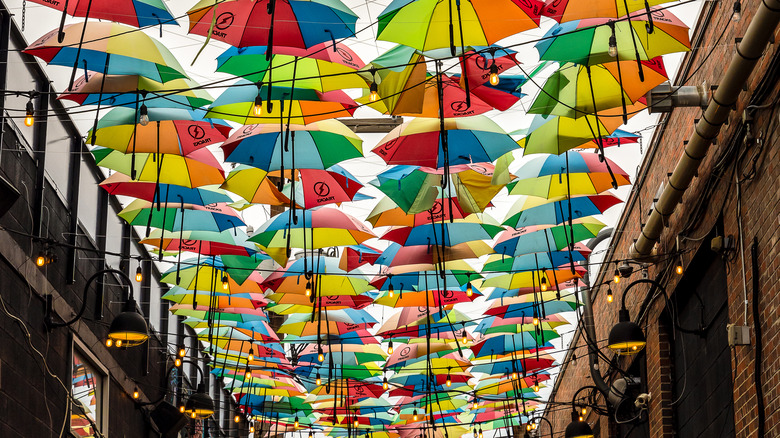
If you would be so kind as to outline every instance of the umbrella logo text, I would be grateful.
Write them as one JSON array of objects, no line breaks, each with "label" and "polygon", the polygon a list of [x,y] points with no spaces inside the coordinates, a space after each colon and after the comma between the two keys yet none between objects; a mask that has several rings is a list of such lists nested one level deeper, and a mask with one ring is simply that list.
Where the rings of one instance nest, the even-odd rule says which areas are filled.
[{"label": "umbrella logo text", "polygon": [[326,183],[322,182],[316,182],[313,187],[315,194],[320,197],[325,197],[329,195],[330,193],[330,189],[329,187]]},{"label": "umbrella logo text", "polygon": [[[220,30],[224,30],[228,28],[233,24],[235,17],[232,12],[224,12],[218,16],[215,24],[215,28]],[[216,32],[214,33],[224,37],[224,32],[219,33]]]},{"label": "umbrella logo text", "polygon": [[201,126],[195,125],[190,125],[188,128],[188,132],[191,137],[197,140],[198,140],[202,139],[205,135],[206,134],[205,129],[204,130]]}]

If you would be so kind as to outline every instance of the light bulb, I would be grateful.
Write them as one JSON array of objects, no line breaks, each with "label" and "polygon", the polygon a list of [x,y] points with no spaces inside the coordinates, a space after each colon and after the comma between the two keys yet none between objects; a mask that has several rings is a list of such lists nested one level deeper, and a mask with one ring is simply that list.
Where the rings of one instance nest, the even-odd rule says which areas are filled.
[{"label": "light bulb", "polygon": [[310,431],[308,436],[310,437],[308,438],[313,438],[314,436],[313,432]]},{"label": "light bulb", "polygon": [[614,32],[609,38],[609,40],[608,53],[610,57],[617,57],[618,53],[616,39],[616,35],[615,37]]},{"label": "light bulb", "polygon": [[357,428],[359,425],[359,421],[357,417],[355,417],[353,424],[353,426]]},{"label": "light bulb", "polygon": [[183,347],[179,347],[178,353],[179,357],[183,357],[182,358],[186,356],[186,349]]},{"label": "light bulb", "polygon": [[250,379],[252,378],[252,374],[251,370],[247,369],[245,373],[245,379]]},{"label": "light bulb", "polygon": [[190,416],[191,416],[192,419],[195,419],[196,417],[196,413],[197,412],[193,411]]},{"label": "light bulb", "polygon": [[613,294],[611,290],[612,289],[608,289],[607,294],[607,299],[608,303],[612,303],[614,299]]},{"label": "light bulb", "polygon": [[253,107],[253,116],[258,117],[262,116],[262,110],[263,102],[262,98],[259,93],[258,94],[255,99]]},{"label": "light bulb", "polygon": [[483,438],[483,433],[481,427],[478,434],[478,438]]},{"label": "light bulb", "polygon": [[394,296],[394,287],[392,283],[390,283],[388,287],[389,296],[392,297]]},{"label": "light bulb", "polygon": [[139,122],[142,126],[146,126],[148,125],[150,121],[148,113],[148,109],[145,104],[142,104],[139,110]]},{"label": "light bulb", "polygon": [[418,416],[416,408],[413,412],[413,421],[418,421]]},{"label": "light bulb", "polygon": [[542,292],[544,292],[548,290],[548,287],[546,278],[542,277],[541,280],[540,288]]},{"label": "light bulb", "polygon": [[494,62],[491,66],[490,68],[489,75],[489,80],[490,84],[494,86],[498,85],[500,81],[498,73],[498,68]]},{"label": "light bulb", "polygon": [[185,407],[184,405],[180,405],[179,409],[180,413],[184,413],[185,411]]},{"label": "light bulb", "polygon": [[529,431],[533,430],[532,429],[532,427],[531,423],[528,423],[526,426],[526,430]]},{"label": "light bulb", "polygon": [[370,86],[370,90],[369,101],[373,103],[374,102],[376,102],[379,98],[378,91],[378,87],[376,83],[372,83]]},{"label": "light bulb", "polygon": [[616,269],[614,273],[613,279],[614,283],[619,283],[620,281],[620,274],[618,270]]},{"label": "light bulb", "polygon": [[587,409],[588,408],[584,407],[582,409],[582,414],[583,416],[587,414]]},{"label": "light bulb", "polygon": [[468,338],[466,330],[464,329],[462,337],[462,343],[464,344],[468,343]]},{"label": "light bulb", "polygon": [[733,9],[732,21],[739,21],[741,18],[741,9],[742,11],[741,1],[737,0],[734,4]]},{"label": "light bulb", "polygon": [[316,385],[320,386],[322,384],[322,380],[320,375],[321,374],[317,373],[316,378]]},{"label": "light bulb", "polygon": [[26,107],[26,115],[24,119],[24,122],[25,126],[30,127],[33,125],[34,121],[34,107],[32,101],[33,100],[31,100],[27,102]]},{"label": "light bulb", "polygon": [[318,355],[318,360],[319,362],[323,362],[324,360],[324,355],[321,351]]},{"label": "light bulb", "polygon": [[448,373],[445,383],[447,387],[451,387],[452,383],[451,377]]},{"label": "light bulb", "polygon": [[531,429],[533,430],[537,429],[537,423],[532,423],[531,425]]},{"label": "light bulb", "polygon": [[468,297],[472,297],[473,295],[473,290],[471,282],[469,281],[467,284],[466,293]]},{"label": "light bulb", "polygon": [[106,347],[112,347],[113,343],[113,340],[111,338],[107,338],[105,342]]},{"label": "light bulb", "polygon": [[36,265],[40,267],[41,267],[46,264],[46,258],[45,253],[42,252],[37,256],[36,261]]},{"label": "light bulb", "polygon": [[117,339],[115,343],[117,347],[122,347],[123,342],[120,338],[118,341]]},{"label": "light bulb", "polygon": [[540,391],[540,387],[537,382],[533,387],[534,392],[538,392]]},{"label": "light bulb", "polygon": [[678,275],[682,275],[684,271],[682,264],[678,264],[675,270]]},{"label": "light bulb", "polygon": [[308,297],[312,295],[312,285],[310,281],[307,281],[305,288],[305,295]]},{"label": "light bulb", "polygon": [[392,354],[394,350],[393,346],[393,342],[391,340],[388,345],[388,349],[387,350],[388,354]]},{"label": "light bulb", "polygon": [[249,430],[250,433],[254,433],[255,432],[255,428],[254,425],[250,425]]},{"label": "light bulb", "polygon": [[234,421],[235,423],[239,423],[241,419],[239,415],[237,413],[234,417]]},{"label": "light bulb", "polygon": [[511,375],[512,380],[513,379],[517,379],[518,377],[518,373],[515,371],[513,371]]},{"label": "light bulb", "polygon": [[294,427],[297,428],[298,428],[300,424],[299,423],[299,419],[297,415],[294,420]]},{"label": "light bulb", "polygon": [[478,399],[475,398],[472,405],[472,409],[475,410],[479,408],[479,404]]},{"label": "light bulb", "polygon": [[389,386],[388,382],[386,378],[386,376],[383,380],[382,386],[384,390],[387,390]]},{"label": "light bulb", "polygon": [[254,353],[252,348],[250,346],[250,349],[248,355],[248,361],[250,361],[250,362],[254,360]]},{"label": "light bulb", "polygon": [[136,271],[135,279],[137,282],[141,282],[143,279],[143,274],[142,269],[139,265]]},{"label": "light bulb", "polygon": [[182,360],[180,358],[176,358],[174,362],[175,367],[180,367],[182,364]]},{"label": "light bulb", "polygon": [[223,290],[227,291],[229,288],[229,284],[227,275],[223,275],[222,278],[222,284]]},{"label": "light bulb", "polygon": [[539,324],[539,318],[536,316],[534,316],[532,320],[532,322],[534,326],[538,326]]}]

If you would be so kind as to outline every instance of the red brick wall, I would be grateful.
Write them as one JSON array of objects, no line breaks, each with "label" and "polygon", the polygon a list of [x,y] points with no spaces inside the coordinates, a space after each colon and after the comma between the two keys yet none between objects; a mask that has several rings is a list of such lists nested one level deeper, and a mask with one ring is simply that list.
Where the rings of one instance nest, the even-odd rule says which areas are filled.
[{"label": "red brick wall", "polygon": [[[778,236],[780,232],[780,178],[778,150],[779,110],[771,106],[755,113],[754,133],[761,136],[762,146],[754,178],[742,184],[742,223],[748,299],[752,299],[752,283],[750,247],[754,236],[758,238],[760,301],[764,356],[762,374],[766,414],[766,436],[778,436],[780,432],[780,365],[778,325],[776,321],[780,315]],[[765,54],[748,82],[748,91],[743,92],[736,109],[700,167],[698,177],[693,180],[676,211],[670,218],[656,249],[660,255],[674,251],[678,234],[689,219],[692,208],[714,183],[714,193],[705,202],[703,215],[687,232],[688,236],[701,237],[709,233],[722,211],[724,235],[740,236],[737,215],[737,191],[729,170],[720,181],[710,181],[709,177],[717,158],[737,131],[743,109],[763,77],[768,65],[777,52],[777,44],[768,46]],[[683,151],[683,142],[689,138],[701,111],[696,108],[682,108],[671,113],[663,133],[646,154],[654,159],[643,164],[644,181],[637,176],[637,187],[631,197],[639,197],[640,202],[626,202],[626,210],[616,228],[609,260],[627,259],[630,245],[639,234],[657,189],[674,168]],[[685,59],[692,61],[692,71],[702,65],[686,84],[718,84],[735,51],[735,38],[742,36],[760,0],[743,1],[743,16],[740,22],[730,22],[732,2],[714,2],[715,14],[706,26],[700,50]],[[651,437],[674,437],[671,401],[669,344],[665,330],[659,330],[658,319],[663,310],[663,298],[651,304],[641,325],[646,326],[648,387],[653,396],[649,411],[649,428]],[[735,348],[734,412],[737,437],[755,437],[757,426],[755,381],[753,376],[755,348],[754,344]],[[587,367],[584,342],[579,336],[573,345],[579,359],[564,366],[547,418],[553,423],[556,433],[562,433],[569,421],[569,410],[554,403],[569,403],[574,392],[583,385],[592,384]],[[727,273],[729,322],[743,324],[744,310],[741,261],[737,256]],[[609,329],[617,322],[618,300],[611,304],[606,303],[606,287],[594,291],[594,315],[597,336],[604,351]],[[679,277],[671,273],[671,261],[663,261],[649,268],[649,278],[660,277],[670,293],[675,289]],[[636,317],[648,288],[638,287],[632,289],[628,302],[632,317]],[[686,241],[681,245],[686,265],[703,244],[706,251],[710,241],[705,239],[701,241]],[[745,145],[740,142],[738,148],[749,156],[758,150],[756,143]],[[636,273],[612,290],[619,300],[625,284],[641,275]],[[615,265],[605,269],[593,283],[597,285],[610,277]],[[609,437],[608,421],[602,418],[599,424],[601,437]],[[778,86],[775,82],[773,91],[764,103],[778,102]],[[752,317],[748,308],[748,324],[751,328],[751,341],[755,342]],[[720,43],[715,44],[724,26],[728,26]],[[630,365],[624,358],[620,363],[623,370]],[[598,420],[592,413],[587,420],[592,424]],[[705,62],[705,57],[714,46],[713,52]],[[602,372],[608,366],[601,361]]]}]

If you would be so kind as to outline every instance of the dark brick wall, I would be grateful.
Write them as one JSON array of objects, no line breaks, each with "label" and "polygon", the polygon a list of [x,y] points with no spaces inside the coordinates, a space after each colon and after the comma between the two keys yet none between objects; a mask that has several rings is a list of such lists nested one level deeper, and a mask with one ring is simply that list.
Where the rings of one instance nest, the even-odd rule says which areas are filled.
[{"label": "dark brick wall", "polygon": [[[748,300],[752,303],[752,265],[749,248],[754,236],[758,239],[760,323],[763,331],[763,360],[761,373],[766,407],[766,437],[780,434],[780,335],[777,321],[780,298],[778,283],[780,215],[779,136],[778,81],[770,69],[771,63],[778,58],[778,44],[770,44],[748,81],[748,85],[717,140],[700,166],[699,171],[674,214],[670,217],[656,249],[660,255],[675,251],[678,233],[695,238],[707,236],[722,217],[719,233],[736,237],[740,235],[737,212],[738,198],[731,166],[738,165],[737,174],[742,178],[751,167],[752,158],[756,153],[755,175],[741,184],[742,234],[745,241],[745,272]],[[657,189],[674,168],[701,112],[695,108],[675,109],[649,153],[653,161],[644,163],[635,190],[618,225],[610,249],[610,258],[617,260],[628,258],[630,244],[639,234]],[[659,319],[665,315],[663,299],[657,299],[644,309],[643,301],[648,288],[637,287],[631,291],[628,307],[634,320],[644,310],[642,323],[648,340],[647,349],[648,388],[653,395],[649,410],[650,437],[676,437],[672,403],[675,397],[670,380],[670,340]],[[735,50],[734,39],[742,36],[760,0],[742,1],[743,16],[740,22],[730,22],[732,2],[714,2],[715,12],[704,28],[701,50],[688,56],[692,63],[691,72],[701,65],[686,84],[718,83]],[[731,386],[736,437],[755,437],[757,429],[757,408],[754,374],[755,340],[753,328],[756,322],[748,308],[747,323],[751,327],[752,345],[735,347],[730,360],[734,376]],[[580,360],[562,369],[561,383],[554,395],[554,402],[569,402],[574,391],[590,382],[583,339],[579,337],[573,345]],[[728,307],[727,322],[742,324],[745,313],[741,260],[738,253],[730,253],[726,281]],[[603,348],[610,329],[617,321],[618,305],[606,303],[606,287],[594,291],[594,314],[597,336]],[[767,107],[757,110],[752,131],[761,142],[742,142],[745,131],[741,121],[741,114],[756,91],[766,89],[770,92],[760,103]],[[650,278],[660,279],[668,291],[674,291],[681,278],[672,272],[675,260],[660,260],[648,272]],[[709,239],[682,241],[683,261],[687,267],[695,255],[709,250]],[[555,431],[561,434],[570,420],[566,409],[552,409],[548,417],[555,426]],[[615,266],[609,267],[593,283],[598,284],[608,279]],[[636,273],[617,288],[616,298],[621,298],[623,286],[641,275]],[[726,157],[725,163],[719,163],[732,141],[737,152]],[[601,436],[609,436],[608,421],[600,420]],[[713,176],[713,170],[723,164],[728,170],[722,175]],[[618,362],[623,369],[628,368],[630,359],[622,359]],[[698,204],[702,204],[700,217],[692,216]],[[593,425],[598,417],[591,415],[587,418]],[[726,331],[725,325],[711,329]],[[780,35],[776,31],[774,41],[780,41]],[[723,39],[716,41],[725,27]],[[602,373],[608,365],[601,362]],[[744,155],[738,163],[734,158]]]}]

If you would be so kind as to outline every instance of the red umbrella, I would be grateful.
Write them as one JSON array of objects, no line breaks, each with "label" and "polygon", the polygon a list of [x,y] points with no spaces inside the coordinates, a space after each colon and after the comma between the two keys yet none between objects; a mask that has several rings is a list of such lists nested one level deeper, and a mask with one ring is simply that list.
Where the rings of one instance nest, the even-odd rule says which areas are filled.
[{"label": "red umbrella", "polygon": [[381,254],[381,251],[367,245],[362,244],[358,245],[345,247],[341,255],[339,263],[339,268],[348,272],[366,264],[371,264],[372,266]]},{"label": "red umbrella", "polygon": [[[338,165],[331,167],[331,170],[311,169],[301,169],[297,170],[297,179],[300,180],[300,186],[302,187],[304,207],[308,209],[328,204],[347,202],[352,201],[357,192],[364,186],[347,172],[342,169]],[[299,206],[302,202],[297,199],[293,196]],[[336,170],[337,167],[341,171]],[[286,194],[290,197],[289,193]]]}]

